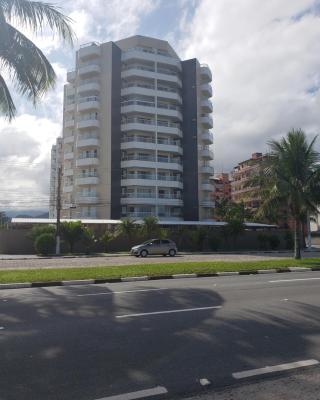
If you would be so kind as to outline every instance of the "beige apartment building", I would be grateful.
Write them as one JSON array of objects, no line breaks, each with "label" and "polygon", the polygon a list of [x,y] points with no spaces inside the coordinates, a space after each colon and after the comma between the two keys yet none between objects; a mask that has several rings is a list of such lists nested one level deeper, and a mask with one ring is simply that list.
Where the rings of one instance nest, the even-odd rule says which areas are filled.
[{"label": "beige apartment building", "polygon": [[138,219],[150,215],[156,216],[163,220],[209,220],[213,218],[212,183],[209,178],[214,172],[212,162],[213,127],[211,98],[212,93],[210,68],[195,59],[182,61],[166,41],[140,36],[135,36],[115,42],[91,43],[81,46],[77,52],[75,70],[67,74],[67,83],[64,88],[63,137],[63,156],[62,218],[84,218],[115,219],[128,216]]}]

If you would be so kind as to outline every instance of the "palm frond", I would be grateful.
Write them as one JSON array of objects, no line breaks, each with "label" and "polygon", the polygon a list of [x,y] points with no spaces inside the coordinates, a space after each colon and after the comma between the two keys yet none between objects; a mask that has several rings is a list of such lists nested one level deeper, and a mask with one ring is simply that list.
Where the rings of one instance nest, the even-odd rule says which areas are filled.
[{"label": "palm frond", "polygon": [[25,36],[9,24],[8,25],[8,29],[9,41],[5,43],[0,42],[0,57],[3,67],[7,68],[13,79],[16,89],[20,94],[25,95],[35,103],[50,87],[54,86],[56,75],[50,63],[38,47]]},{"label": "palm frond", "polygon": [[9,119],[9,122],[14,117],[16,113],[16,109],[12,99],[8,88],[2,76],[0,75],[0,113]]},{"label": "palm frond", "polygon": [[28,29],[35,33],[43,32],[44,28],[49,27],[54,33],[56,32],[64,40],[73,46],[75,36],[71,27],[72,19],[64,15],[60,10],[60,8],[53,4],[36,1],[24,0],[1,0],[0,5],[7,20],[11,22],[17,21],[19,25]]}]

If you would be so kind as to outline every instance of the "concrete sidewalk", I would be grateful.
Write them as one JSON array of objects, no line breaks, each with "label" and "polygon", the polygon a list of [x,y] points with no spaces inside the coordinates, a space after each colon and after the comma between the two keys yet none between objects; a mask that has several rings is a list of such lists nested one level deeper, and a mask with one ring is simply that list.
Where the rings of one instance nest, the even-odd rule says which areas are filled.
[{"label": "concrete sidewalk", "polygon": [[[46,257],[48,258],[33,256],[17,256],[13,258],[0,258],[0,270],[7,269],[11,269],[48,268],[83,267],[106,266],[147,264],[168,263],[193,262],[228,261],[249,261],[270,260],[288,258],[292,258],[292,252],[272,252],[268,253],[258,252],[252,253],[212,253],[194,254],[180,253],[175,257],[149,256],[145,258],[138,258],[127,255],[119,254],[112,254],[103,256],[99,255],[95,256],[76,256],[54,257]],[[320,257],[320,252],[304,252],[302,257]]]}]

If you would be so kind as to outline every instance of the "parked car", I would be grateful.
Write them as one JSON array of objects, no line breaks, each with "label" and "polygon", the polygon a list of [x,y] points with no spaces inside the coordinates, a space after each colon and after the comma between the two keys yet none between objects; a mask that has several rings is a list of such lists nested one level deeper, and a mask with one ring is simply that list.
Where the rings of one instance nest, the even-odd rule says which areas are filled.
[{"label": "parked car", "polygon": [[146,257],[149,255],[161,255],[165,256],[168,255],[174,257],[177,253],[177,247],[175,243],[171,240],[167,239],[151,239],[139,245],[137,245],[131,248],[131,254],[137,257],[141,256],[142,257]]}]

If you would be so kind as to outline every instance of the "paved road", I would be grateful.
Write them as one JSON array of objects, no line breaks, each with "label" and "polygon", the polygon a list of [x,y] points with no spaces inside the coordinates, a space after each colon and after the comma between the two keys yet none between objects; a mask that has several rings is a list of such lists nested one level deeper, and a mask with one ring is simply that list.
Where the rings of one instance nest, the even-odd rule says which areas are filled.
[{"label": "paved road", "polygon": [[[13,259],[0,258],[0,269],[21,268],[41,268],[74,267],[85,266],[87,267],[100,265],[101,266],[126,265],[148,263],[146,264],[154,263],[171,262],[202,261],[249,261],[273,259],[280,259],[286,257],[292,257],[292,253],[257,253],[255,254],[184,254],[174,257],[150,256],[146,258],[139,258],[123,255],[100,257],[82,257],[50,258],[31,258],[30,256],[23,259],[20,257],[13,257]],[[320,257],[320,252],[311,251],[313,252],[304,252],[303,257]]]},{"label": "paved road", "polygon": [[[263,367],[296,363],[320,359],[320,272],[170,280],[82,286],[7,290],[0,291],[0,400],[7,400],[96,400],[127,393],[137,392],[133,397],[127,396],[121,398],[126,400],[152,394],[168,392],[165,396],[173,397],[182,396],[203,390],[202,382],[209,380],[213,389],[248,379],[242,376],[249,370],[258,369],[258,378]],[[309,370],[320,367],[314,364]]]}]

